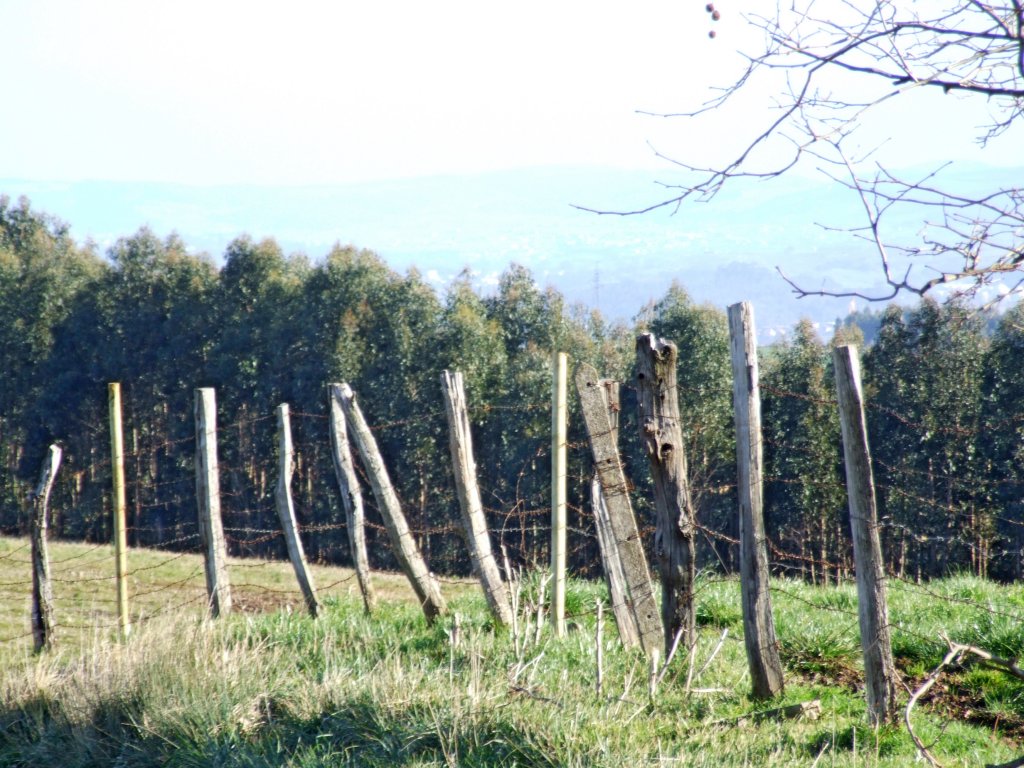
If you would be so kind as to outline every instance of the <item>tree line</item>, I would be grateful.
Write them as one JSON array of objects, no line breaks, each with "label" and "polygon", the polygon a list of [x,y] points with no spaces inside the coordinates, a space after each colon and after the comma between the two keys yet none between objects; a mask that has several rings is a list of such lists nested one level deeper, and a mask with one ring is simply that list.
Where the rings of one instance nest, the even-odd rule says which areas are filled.
[{"label": "tree line", "polygon": [[[201,386],[217,388],[223,514],[233,554],[282,555],[272,497],[276,471],[273,411],[281,401],[291,404],[296,447],[295,500],[311,558],[350,562],[326,425],[328,382],[348,381],[361,399],[429,566],[437,572],[466,572],[469,560],[455,530],[458,514],[438,375],[447,368],[463,372],[470,405],[476,457],[489,526],[514,563],[547,562],[551,359],[557,349],[623,382],[621,445],[642,530],[651,537],[650,477],[639,446],[632,372],[635,336],[648,330],[679,345],[678,391],[700,533],[699,563],[728,571],[736,566],[735,466],[727,321],[723,310],[696,303],[676,284],[629,322],[612,322],[536,283],[527,269],[510,265],[493,291],[482,294],[464,272],[440,295],[414,270],[399,275],[372,252],[338,244],[320,260],[285,254],[273,240],[235,239],[220,262],[191,252],[177,235],[161,238],[144,228],[105,251],[73,240],[65,224],[21,201],[0,200],[0,526],[7,534],[26,531],[29,492],[49,443],[61,442],[66,457],[53,499],[53,535],[100,542],[111,538],[106,383],[120,380],[124,395],[130,544],[193,547],[195,522],[193,390]],[[1021,577],[1020,456],[1024,421],[1024,381],[1016,368],[1024,341],[1024,311],[1015,306],[995,322],[960,305],[924,301],[909,310],[892,305],[874,318],[876,339],[863,353],[883,538],[889,569],[906,578],[926,578],[960,570],[1006,579]],[[852,568],[839,433],[829,349],[806,320],[782,343],[760,349],[765,435],[767,525],[774,568],[823,583],[848,576]],[[588,575],[599,561],[589,505],[590,459],[574,395],[570,395],[570,567]],[[368,498],[369,550],[373,567],[394,567],[372,500]],[[834,342],[862,341],[858,325],[839,324]]]}]

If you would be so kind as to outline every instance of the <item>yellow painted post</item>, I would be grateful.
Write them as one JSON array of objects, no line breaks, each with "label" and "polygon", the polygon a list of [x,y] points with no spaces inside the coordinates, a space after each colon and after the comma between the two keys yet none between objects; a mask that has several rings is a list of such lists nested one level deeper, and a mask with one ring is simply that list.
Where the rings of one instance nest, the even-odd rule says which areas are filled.
[{"label": "yellow painted post", "polygon": [[122,638],[127,638],[131,629],[128,614],[127,568],[126,507],[121,396],[119,383],[109,383],[108,393],[112,462],[115,563],[118,617],[118,624]]},{"label": "yellow painted post", "polygon": [[566,546],[566,503],[567,457],[566,453],[567,433],[567,353],[555,351],[553,360],[552,411],[552,484],[551,488],[552,514],[551,564],[552,568],[552,618],[556,635],[560,637],[565,634]]}]

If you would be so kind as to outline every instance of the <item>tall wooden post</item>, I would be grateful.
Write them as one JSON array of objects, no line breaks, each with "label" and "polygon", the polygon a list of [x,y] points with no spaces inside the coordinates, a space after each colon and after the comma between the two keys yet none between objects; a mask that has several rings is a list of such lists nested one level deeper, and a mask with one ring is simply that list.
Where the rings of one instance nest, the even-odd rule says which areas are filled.
[{"label": "tall wooden post", "polygon": [[449,428],[450,446],[462,520],[463,533],[469,552],[473,571],[479,580],[493,616],[500,625],[510,626],[512,622],[511,602],[492,550],[477,479],[470,425],[462,373],[445,371],[440,375]]},{"label": "tall wooden post", "polygon": [[48,530],[48,509],[49,499],[62,456],[62,450],[58,445],[51,445],[42,469],[39,483],[33,494],[33,513],[31,529],[31,554],[33,573],[33,585],[31,618],[35,652],[49,649],[54,645],[55,619],[47,542]]},{"label": "tall wooden post", "polygon": [[131,630],[129,620],[127,578],[127,551],[126,506],[121,392],[119,383],[108,383],[108,401],[111,439],[115,564],[115,574],[117,594],[118,624],[122,638],[127,638]]},{"label": "tall wooden post", "polygon": [[671,651],[676,635],[680,635],[683,648],[690,649],[696,640],[694,602],[696,518],[689,486],[686,456],[679,416],[677,384],[677,347],[671,342],[659,339],[650,334],[642,334],[636,340],[637,383],[640,437],[649,461],[654,482],[657,520],[657,554],[662,587],[662,615],[665,633],[665,659]]},{"label": "tall wooden post", "polygon": [[354,393],[346,382],[338,388],[342,407],[364,466],[368,474],[370,483],[397,559],[418,598],[427,621],[431,623],[447,612],[447,605],[436,581],[430,572],[415,542],[375,440],[355,399]]},{"label": "tall wooden post", "polygon": [[595,368],[581,362],[576,368],[575,383],[580,399],[582,413],[592,450],[596,472],[600,485],[595,508],[600,515],[602,503],[607,509],[607,519],[599,525],[608,524],[609,573],[621,568],[627,598],[625,608],[632,616],[621,621],[618,609],[615,615],[623,645],[631,644],[633,626],[646,656],[651,660],[658,654],[664,641],[664,632],[652,586],[648,564],[630,501],[627,484],[615,439],[617,421],[609,402],[609,389],[599,380]]},{"label": "tall wooden post", "polygon": [[365,520],[362,496],[355,470],[348,439],[346,421],[341,402],[341,384],[329,384],[330,400],[330,433],[335,470],[345,512],[349,544],[354,567],[367,614],[372,612],[375,606],[375,595],[372,584],[365,535]]},{"label": "tall wooden post", "polygon": [[227,551],[221,516],[217,443],[216,401],[214,388],[199,388],[195,390],[196,474],[196,493],[200,534],[204,551],[204,566],[210,614],[214,617],[231,612],[232,600],[226,563]]},{"label": "tall wooden post", "polygon": [[753,307],[747,301],[728,307],[732,366],[738,479],[741,591],[745,643],[754,698],[767,699],[783,693],[783,672],[776,639],[769,588],[769,572],[763,509],[763,453],[758,362]]},{"label": "tall wooden post", "polygon": [[844,345],[833,349],[833,356],[840,413],[858,596],[858,615],[865,670],[865,682],[869,719],[875,725],[895,722],[897,707],[897,681],[891,646],[887,601],[887,593],[878,525],[875,492],[868,440],[858,353],[856,346]]},{"label": "tall wooden post", "polygon": [[314,618],[318,615],[319,608],[314,583],[308,568],[303,546],[299,535],[290,486],[293,472],[293,453],[288,404],[279,404],[277,412],[279,451],[279,472],[275,495],[277,510],[284,534],[288,553],[308,610]]},{"label": "tall wooden post", "polygon": [[552,468],[551,491],[552,515],[551,561],[552,575],[552,618],[556,635],[560,637],[565,634],[566,546],[567,429],[567,367],[568,355],[563,352],[555,352],[553,358],[552,403]]}]

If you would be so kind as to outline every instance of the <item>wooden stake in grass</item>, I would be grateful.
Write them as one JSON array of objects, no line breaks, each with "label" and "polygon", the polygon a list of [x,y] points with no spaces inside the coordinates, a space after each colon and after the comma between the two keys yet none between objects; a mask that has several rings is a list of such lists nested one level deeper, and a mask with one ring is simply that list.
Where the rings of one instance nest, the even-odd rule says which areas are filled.
[{"label": "wooden stake in grass", "polygon": [[869,718],[873,725],[893,723],[897,715],[897,678],[892,654],[887,603],[887,594],[878,526],[876,501],[861,382],[859,357],[855,346],[843,345],[833,350],[846,473],[858,595],[858,615],[865,669],[865,681]]},{"label": "wooden stake in grass", "polygon": [[662,585],[662,612],[666,655],[678,630],[683,629],[683,646],[688,650],[696,639],[694,603],[696,517],[689,486],[684,442],[680,423],[677,386],[677,348],[672,342],[657,339],[651,334],[642,334],[636,340],[636,362],[640,436],[649,461],[654,482],[657,531],[656,535],[658,564]]},{"label": "wooden stake in grass", "polygon": [[121,394],[120,383],[109,383],[108,388],[108,400],[111,442],[113,498],[115,570],[119,632],[122,638],[127,638],[131,630],[129,619],[127,580],[127,557],[126,504]]},{"label": "wooden stake in grass", "polygon": [[56,445],[51,445],[42,469],[39,483],[32,496],[33,512],[31,531],[31,555],[33,570],[32,610],[31,615],[35,651],[49,650],[54,645],[54,633],[56,627],[47,543],[49,499],[62,456],[62,449]]},{"label": "wooden stake in grass", "polygon": [[396,557],[419,600],[428,623],[432,623],[447,612],[447,605],[415,542],[375,440],[355,399],[354,393],[347,383],[342,383],[338,392],[348,425],[367,473]]},{"label": "wooden stake in grass", "polygon": [[596,662],[596,695],[600,698],[603,692],[603,603],[599,598],[596,602],[595,646]]},{"label": "wooden stake in grass", "polygon": [[769,572],[763,508],[763,457],[759,376],[753,308],[747,301],[728,307],[733,383],[738,479],[741,590],[745,644],[754,699],[769,699],[782,693],[784,687],[782,666],[777,645],[769,588]]},{"label": "wooden stake in grass", "polygon": [[222,523],[220,502],[215,389],[209,388],[197,388],[195,392],[196,469],[196,491],[200,534],[204,550],[204,566],[210,613],[214,617],[231,612],[232,600],[226,562],[227,550]]},{"label": "wooden stake in grass", "polygon": [[556,636],[560,637],[565,635],[566,546],[567,428],[567,353],[555,352],[553,360],[552,400],[552,470],[551,487],[552,521],[551,557],[552,579],[552,605],[551,616]]},{"label": "wooden stake in grass", "polygon": [[513,621],[509,597],[492,550],[477,479],[469,417],[462,373],[445,371],[440,375],[449,429],[450,447],[462,521],[463,536],[469,551],[472,570],[480,582],[491,612],[497,622],[508,627]]},{"label": "wooden stake in grass", "polygon": [[370,614],[375,606],[375,596],[372,585],[365,536],[365,520],[362,497],[348,441],[346,421],[342,404],[341,385],[336,383],[329,386],[330,398],[330,433],[335,470],[345,512],[350,550],[366,613]]},{"label": "wooden stake in grass", "polygon": [[293,472],[293,453],[288,404],[279,404],[277,412],[279,451],[279,472],[275,495],[276,504],[290,559],[308,610],[314,618],[318,615],[319,607],[312,577],[309,571],[303,546],[299,535],[290,486]]}]

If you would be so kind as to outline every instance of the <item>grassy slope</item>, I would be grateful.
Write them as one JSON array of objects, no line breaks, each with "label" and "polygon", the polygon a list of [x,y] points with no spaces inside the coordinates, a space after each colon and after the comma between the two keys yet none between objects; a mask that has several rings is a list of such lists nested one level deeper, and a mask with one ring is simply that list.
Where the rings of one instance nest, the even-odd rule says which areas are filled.
[{"label": "grassy slope", "polygon": [[[324,615],[315,623],[301,612],[273,609],[300,603],[287,564],[233,563],[232,580],[251,585],[240,592],[247,611],[217,622],[202,621],[202,577],[193,554],[171,560],[166,552],[133,551],[135,607],[142,617],[130,641],[120,646],[110,636],[109,549],[59,544],[52,553],[64,580],[57,583],[58,611],[87,627],[92,620],[105,629],[64,628],[58,651],[37,659],[29,652],[30,638],[4,642],[0,684],[0,765],[86,765],[377,766],[489,765],[896,766],[913,763],[913,747],[902,729],[874,732],[864,726],[863,698],[856,688],[859,656],[853,587],[820,589],[793,582],[779,582],[774,595],[779,636],[787,667],[786,703],[821,698],[824,713],[818,721],[735,722],[763,706],[749,701],[735,581],[704,579],[698,601],[702,632],[694,666],[698,670],[727,628],[721,651],[686,694],[687,660],[676,660],[651,705],[641,658],[619,648],[611,623],[604,632],[605,689],[595,694],[594,602],[604,591],[597,585],[572,582],[568,601],[574,628],[563,641],[544,634],[518,655],[509,633],[494,633],[477,590],[464,583],[444,585],[462,619],[462,643],[453,651],[444,626],[427,627],[401,578],[381,575],[382,607],[372,619],[365,617],[349,571],[321,568],[315,574],[326,595]],[[957,577],[922,589],[894,584],[891,594],[895,649],[908,680],[917,678],[941,657],[940,631],[1012,656],[1024,651],[1024,625],[1011,617],[1024,613],[1024,591]],[[914,723],[945,766],[1003,762],[1015,755],[1014,737],[1024,733],[1024,687],[977,669],[947,680],[935,703],[918,709]],[[0,578],[4,597],[0,635],[22,634],[27,628],[26,550],[20,541],[0,539]]]}]

